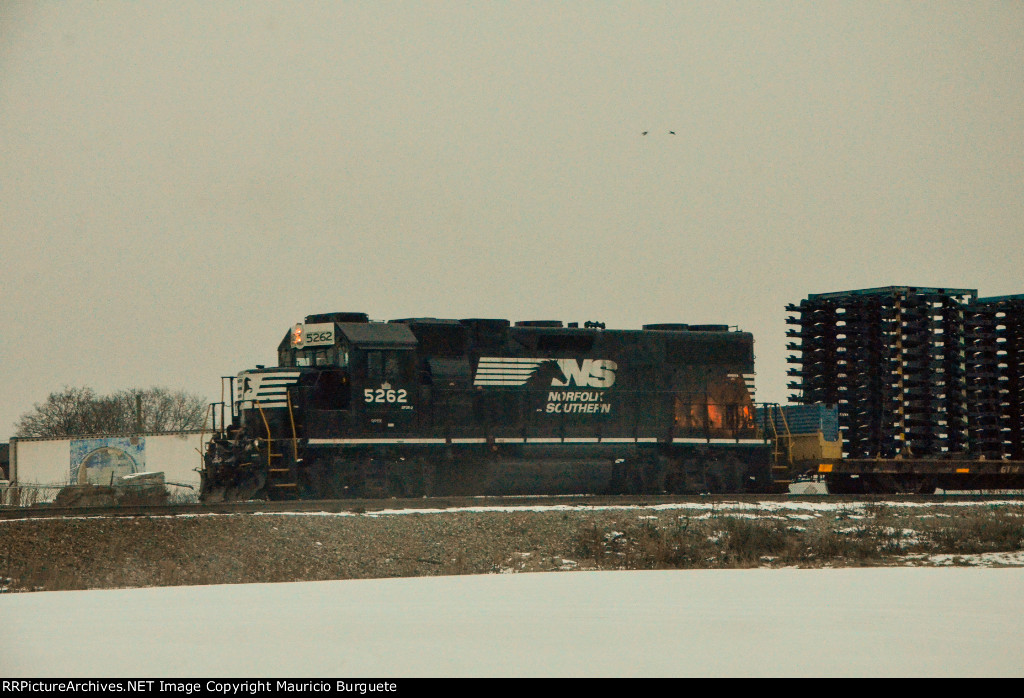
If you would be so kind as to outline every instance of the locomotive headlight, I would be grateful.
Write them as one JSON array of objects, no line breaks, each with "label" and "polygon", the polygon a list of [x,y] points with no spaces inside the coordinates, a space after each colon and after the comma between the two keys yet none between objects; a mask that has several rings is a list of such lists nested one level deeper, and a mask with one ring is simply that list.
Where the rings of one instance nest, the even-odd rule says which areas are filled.
[{"label": "locomotive headlight", "polygon": [[292,333],[292,337],[291,342],[293,346],[297,347],[301,347],[303,340],[303,326],[300,322],[293,327]]}]

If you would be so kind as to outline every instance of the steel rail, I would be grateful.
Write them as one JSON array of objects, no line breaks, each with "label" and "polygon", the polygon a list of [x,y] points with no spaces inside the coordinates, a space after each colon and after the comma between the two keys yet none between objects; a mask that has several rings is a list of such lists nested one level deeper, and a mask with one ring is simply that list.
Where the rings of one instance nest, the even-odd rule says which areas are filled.
[{"label": "steel rail", "polygon": [[667,504],[740,502],[750,503],[759,502],[899,503],[911,502],[920,503],[969,502],[1004,500],[1024,502],[1024,494],[933,495],[816,495],[742,494],[741,495],[575,496],[437,497],[432,498],[305,500],[225,502],[209,504],[186,504],[60,507],[46,504],[24,507],[0,506],[0,520],[71,517],[117,517],[180,516],[244,514],[330,513],[367,514],[388,510],[418,509],[435,510],[472,508],[501,510],[510,507],[565,506],[580,507],[636,506],[640,507]]}]

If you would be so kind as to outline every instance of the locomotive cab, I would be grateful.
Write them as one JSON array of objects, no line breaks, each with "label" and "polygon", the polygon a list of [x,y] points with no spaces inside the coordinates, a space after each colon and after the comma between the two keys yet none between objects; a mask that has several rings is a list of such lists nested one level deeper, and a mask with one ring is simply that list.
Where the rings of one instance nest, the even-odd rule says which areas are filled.
[{"label": "locomotive cab", "polygon": [[387,323],[352,322],[306,323],[296,324],[279,346],[279,362],[282,367],[305,369],[298,390],[301,396],[298,403],[316,412],[348,411],[355,420],[348,422],[358,428],[394,430],[409,423],[416,404],[416,338],[406,326]]},{"label": "locomotive cab", "polygon": [[386,323],[338,324],[342,345],[349,358],[352,393],[352,407],[361,417],[360,421],[363,427],[371,431],[405,431],[413,420],[418,395],[416,377],[416,338],[406,325]]}]

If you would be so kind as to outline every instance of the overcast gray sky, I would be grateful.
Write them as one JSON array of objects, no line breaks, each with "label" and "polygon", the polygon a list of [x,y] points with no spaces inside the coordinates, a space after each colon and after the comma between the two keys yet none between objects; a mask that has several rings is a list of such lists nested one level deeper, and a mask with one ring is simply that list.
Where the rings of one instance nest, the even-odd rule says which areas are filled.
[{"label": "overcast gray sky", "polygon": [[620,329],[652,322],[727,323],[755,333],[759,400],[785,400],[784,305],[812,293],[895,284],[978,288],[983,296],[1024,292],[1024,4],[1017,2],[846,3],[674,2],[276,2],[0,3],[0,360],[0,440],[10,437],[17,417],[67,384],[105,391],[162,384],[219,399],[219,376],[275,360],[275,347],[289,326],[311,312],[364,311],[376,319],[415,316],[598,320]]}]

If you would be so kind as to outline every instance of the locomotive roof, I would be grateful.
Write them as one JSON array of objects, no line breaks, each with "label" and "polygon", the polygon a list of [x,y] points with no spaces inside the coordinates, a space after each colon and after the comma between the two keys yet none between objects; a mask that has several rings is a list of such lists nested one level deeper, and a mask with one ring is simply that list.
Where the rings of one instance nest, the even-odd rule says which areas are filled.
[{"label": "locomotive roof", "polygon": [[417,339],[406,324],[396,323],[336,323],[339,332],[351,344],[363,347],[401,347],[414,348],[417,343]]},{"label": "locomotive roof", "polygon": [[460,326],[461,322],[457,319],[449,319],[430,317],[416,317],[414,318],[408,318],[394,319],[387,321],[390,323],[413,324],[428,324],[433,325]]}]

